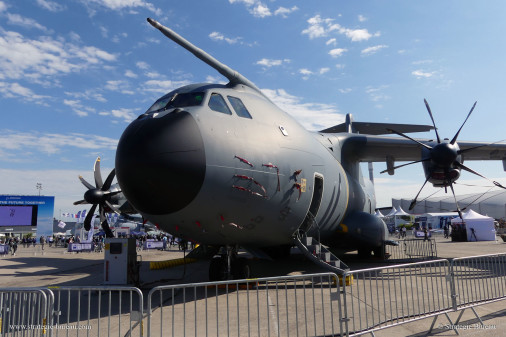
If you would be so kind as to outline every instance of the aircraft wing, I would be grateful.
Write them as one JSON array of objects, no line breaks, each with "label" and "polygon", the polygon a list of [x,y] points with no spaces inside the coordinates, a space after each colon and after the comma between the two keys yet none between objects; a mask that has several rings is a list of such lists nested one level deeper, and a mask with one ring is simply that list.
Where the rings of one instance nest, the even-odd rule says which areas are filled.
[{"label": "aircraft wing", "polygon": [[[343,155],[351,156],[356,160],[364,162],[385,162],[389,156],[397,162],[402,161],[415,161],[421,159],[421,146],[411,140],[399,137],[352,134],[348,134],[342,139],[336,134],[342,142]],[[506,143],[502,142],[498,143],[481,142],[459,141],[458,144],[463,153],[465,160],[501,160],[506,161]],[[423,139],[415,139],[432,146],[436,144],[433,140]]]}]

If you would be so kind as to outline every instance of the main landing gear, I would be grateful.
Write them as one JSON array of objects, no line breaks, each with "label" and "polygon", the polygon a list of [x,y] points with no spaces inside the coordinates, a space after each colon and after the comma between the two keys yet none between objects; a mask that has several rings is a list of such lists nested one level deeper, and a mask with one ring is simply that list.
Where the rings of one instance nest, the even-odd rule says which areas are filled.
[{"label": "main landing gear", "polygon": [[235,279],[245,279],[250,278],[250,268],[248,259],[238,256],[237,252],[238,248],[237,246],[228,245],[224,247],[221,247],[219,253],[211,259],[209,270],[209,281],[221,281]]}]

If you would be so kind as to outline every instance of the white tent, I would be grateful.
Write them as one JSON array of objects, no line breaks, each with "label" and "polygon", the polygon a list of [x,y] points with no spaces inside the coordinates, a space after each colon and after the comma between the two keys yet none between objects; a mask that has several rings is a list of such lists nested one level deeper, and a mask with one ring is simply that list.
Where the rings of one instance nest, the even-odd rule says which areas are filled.
[{"label": "white tent", "polygon": [[[492,217],[484,216],[472,210],[470,210],[463,214],[463,220],[465,224],[466,228],[467,237],[467,241],[496,241],[496,233],[494,224],[494,220]],[[461,217],[457,217],[451,220],[452,224],[462,223],[462,219],[459,218]]]},{"label": "white tent", "polygon": [[381,212],[380,210],[376,210],[375,215],[380,218],[386,217],[381,213]]}]

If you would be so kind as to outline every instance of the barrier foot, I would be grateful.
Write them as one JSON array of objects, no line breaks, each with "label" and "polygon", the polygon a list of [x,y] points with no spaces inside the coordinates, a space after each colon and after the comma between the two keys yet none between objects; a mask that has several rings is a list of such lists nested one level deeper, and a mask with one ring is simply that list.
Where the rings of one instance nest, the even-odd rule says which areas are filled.
[{"label": "barrier foot", "polygon": [[483,328],[484,326],[484,324],[481,318],[477,313],[474,308],[475,307],[471,307],[472,310],[475,315],[478,319],[482,326]]},{"label": "barrier foot", "polygon": [[[458,331],[454,326],[458,324],[456,323],[454,324],[451,320],[448,314],[449,313],[445,313],[445,315],[450,324],[451,327],[452,325],[452,330],[458,335],[460,335]],[[429,330],[426,335],[430,335],[439,316],[440,315],[436,315],[433,320]],[[460,320],[460,317],[459,318]]]}]

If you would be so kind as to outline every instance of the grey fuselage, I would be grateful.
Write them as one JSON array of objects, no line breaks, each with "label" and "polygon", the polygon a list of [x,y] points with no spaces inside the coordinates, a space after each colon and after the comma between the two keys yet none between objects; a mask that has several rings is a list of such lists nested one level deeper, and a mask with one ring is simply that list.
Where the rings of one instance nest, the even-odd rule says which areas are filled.
[{"label": "grey fuselage", "polygon": [[[383,222],[371,215],[375,209],[374,189],[370,181],[362,179],[358,161],[349,152],[356,151],[356,142],[346,148],[347,139],[358,135],[347,133],[330,134],[308,131],[258,91],[245,85],[195,84],[177,89],[161,98],[160,103],[131,123],[124,132],[119,142],[115,164],[118,183],[129,202],[143,217],[171,234],[204,243],[218,245],[234,244],[246,247],[267,247],[290,244],[294,233],[300,229],[319,236],[323,242],[343,250],[353,250],[363,247],[374,249],[382,244],[386,231]],[[170,99],[175,100],[189,93],[199,98],[200,104],[185,106],[183,102],[176,108],[161,108]],[[252,118],[238,116],[239,109],[231,101],[240,99]],[[212,95],[214,100],[220,95],[227,106],[218,108],[209,101]],[[316,219],[315,224],[307,219],[309,211]],[[230,110],[230,115],[219,110]]]}]

